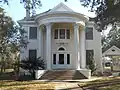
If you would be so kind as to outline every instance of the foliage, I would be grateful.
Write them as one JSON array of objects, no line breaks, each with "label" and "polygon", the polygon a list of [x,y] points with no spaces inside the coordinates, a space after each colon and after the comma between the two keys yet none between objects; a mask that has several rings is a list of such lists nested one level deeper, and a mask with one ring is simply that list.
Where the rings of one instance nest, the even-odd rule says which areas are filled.
[{"label": "foliage", "polygon": [[120,42],[120,29],[117,27],[113,27],[109,32],[107,35],[107,36],[102,37],[102,45],[103,53],[105,51],[114,45],[119,48],[120,48],[120,43],[117,42]]},{"label": "foliage", "polygon": [[[95,25],[97,30],[100,31],[105,30],[109,24],[116,25],[116,22],[117,24],[120,20],[120,10],[119,12],[120,6],[120,0],[79,0],[84,7],[89,7],[91,8],[90,11],[95,12],[97,16],[95,18],[96,25]],[[31,10],[29,11],[33,13],[31,14],[35,14],[35,9],[41,6],[42,4],[41,5],[41,0],[20,0],[20,3],[24,4],[24,6],[26,10]],[[11,0],[0,0],[0,3],[4,3],[9,4],[9,1]],[[69,0],[63,0],[66,2]]]},{"label": "foliage", "polygon": [[101,27],[97,29],[100,30],[98,31],[105,30],[106,29],[108,24],[116,25],[117,24],[115,23],[120,21],[120,10],[119,12],[120,6],[120,0],[80,0],[84,6],[90,6],[91,7],[91,11],[95,11],[97,16],[96,16],[95,20],[97,24],[97,27]]},{"label": "foliage", "polygon": [[[119,12],[120,6],[120,0],[79,0],[82,6],[83,5],[84,7],[88,7],[92,9],[89,10],[96,13],[95,21],[96,23],[96,29],[99,31],[105,30],[109,24],[114,25],[116,25],[116,23],[120,22],[120,10]],[[68,1],[70,0],[66,0],[64,1]]]},{"label": "foliage", "polygon": [[[19,0],[21,4],[23,4],[25,9],[27,10],[31,10],[30,11],[32,14],[33,16],[35,13],[35,9],[41,7],[42,6],[41,1],[42,0]],[[10,0],[0,0],[0,4],[4,3],[5,4],[9,5]]]},{"label": "foliage", "polygon": [[21,60],[20,65],[20,67],[24,69],[25,70],[29,71],[30,74],[34,77],[35,77],[35,70],[38,70],[45,69],[45,64],[43,59],[40,58],[42,57],[40,57],[35,59],[31,58],[32,59],[27,58],[23,60]]},{"label": "foliage", "polygon": [[88,63],[88,67],[91,71],[92,76],[93,74],[96,70],[95,62],[93,56],[92,52],[91,54],[90,52],[88,55],[88,61],[87,59]]},{"label": "foliage", "polygon": [[9,65],[11,68],[12,63],[16,60],[18,60],[19,55],[20,47],[27,47],[28,42],[26,36],[24,35],[25,31],[19,26],[15,25],[15,24],[9,16],[6,16],[4,11],[1,7],[0,10],[0,65],[1,71],[2,73],[4,69],[5,72],[5,67],[6,69]]}]

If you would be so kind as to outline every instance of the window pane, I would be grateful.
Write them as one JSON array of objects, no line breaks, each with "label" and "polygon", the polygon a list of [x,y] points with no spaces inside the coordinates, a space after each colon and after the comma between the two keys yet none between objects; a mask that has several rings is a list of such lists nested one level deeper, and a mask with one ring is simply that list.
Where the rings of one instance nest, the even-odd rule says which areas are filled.
[{"label": "window pane", "polygon": [[54,32],[54,39],[58,39],[58,30],[57,28]]},{"label": "window pane", "polygon": [[89,65],[91,58],[93,61],[94,57],[94,50],[86,50],[86,65]]},{"label": "window pane", "polygon": [[29,39],[37,39],[37,27],[30,27],[29,32]]},{"label": "window pane", "polygon": [[70,54],[67,54],[67,64],[70,64]]},{"label": "window pane", "polygon": [[86,27],[86,39],[89,40],[93,40],[93,28],[91,27]]},{"label": "window pane", "polygon": [[56,54],[53,54],[53,64],[56,64]]},{"label": "window pane", "polygon": [[31,60],[35,60],[37,57],[37,50],[29,50],[29,59]]},{"label": "window pane", "polygon": [[65,39],[65,29],[60,29],[60,39]]},{"label": "window pane", "polygon": [[70,39],[70,31],[71,30],[67,29],[66,34],[67,35],[67,39]]},{"label": "window pane", "polygon": [[59,54],[59,64],[64,64],[64,54]]}]

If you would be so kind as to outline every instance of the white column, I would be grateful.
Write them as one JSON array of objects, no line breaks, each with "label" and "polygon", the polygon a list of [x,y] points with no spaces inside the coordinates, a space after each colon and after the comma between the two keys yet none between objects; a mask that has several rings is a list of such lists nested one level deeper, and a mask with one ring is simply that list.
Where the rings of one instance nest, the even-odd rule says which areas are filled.
[{"label": "white column", "polygon": [[85,42],[86,44],[85,39],[85,28],[83,28],[80,33],[80,48],[81,54],[80,52],[81,56],[81,68],[84,69],[86,68],[86,53]]},{"label": "white column", "polygon": [[50,70],[51,68],[51,24],[49,23],[50,24],[46,24],[46,57],[47,65],[47,69]]},{"label": "white column", "polygon": [[39,54],[38,52],[40,58],[42,55],[42,44],[41,46],[42,42],[42,31],[39,25],[38,30],[38,44],[39,52],[38,50]]},{"label": "white column", "polygon": [[74,44],[75,48],[75,55],[74,53],[75,57],[75,63],[76,61],[75,65],[77,70],[81,69],[80,68],[80,62],[79,49],[79,25],[75,24],[74,24],[74,42],[75,46]]}]

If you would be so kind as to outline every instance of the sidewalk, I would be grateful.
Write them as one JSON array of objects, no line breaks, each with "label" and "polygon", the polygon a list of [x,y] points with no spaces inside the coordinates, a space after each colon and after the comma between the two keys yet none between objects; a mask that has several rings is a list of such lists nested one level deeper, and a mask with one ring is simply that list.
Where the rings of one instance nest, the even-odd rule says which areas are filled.
[{"label": "sidewalk", "polygon": [[102,77],[97,78],[99,77],[92,77],[91,79],[87,79],[77,80],[35,80],[36,82],[40,82],[38,81],[43,82],[51,82],[49,83],[55,85],[55,89],[58,90],[84,90],[77,85],[81,82],[85,82],[89,81],[98,80],[102,78]]},{"label": "sidewalk", "polygon": [[[78,85],[78,83],[73,83],[61,82],[56,82],[55,87],[56,90],[82,90]],[[55,82],[54,81],[54,83],[55,83]]]}]

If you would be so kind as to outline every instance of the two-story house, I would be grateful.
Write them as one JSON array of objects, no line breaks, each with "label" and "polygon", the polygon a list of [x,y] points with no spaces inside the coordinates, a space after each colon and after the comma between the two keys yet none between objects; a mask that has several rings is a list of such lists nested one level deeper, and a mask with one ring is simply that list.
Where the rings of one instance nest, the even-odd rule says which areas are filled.
[{"label": "two-story house", "polygon": [[102,55],[101,46],[101,33],[96,30],[95,29],[94,25],[94,21],[92,20],[88,17],[82,14],[75,12],[64,4],[62,2],[55,7],[53,9],[46,11],[48,12],[41,13],[33,17],[29,17],[29,13],[27,13],[27,17],[22,20],[18,21],[22,26],[25,30],[27,33],[29,44],[28,44],[26,49],[22,49],[22,53],[20,54],[20,58],[22,59],[26,57],[41,57],[45,60],[46,64],[46,69],[49,70],[75,70],[80,70],[80,72],[84,72],[86,73],[90,71],[87,68],[87,63],[89,59],[88,54],[88,53],[92,53],[93,56],[96,64],[99,70],[101,70],[102,66],[101,59]]}]

